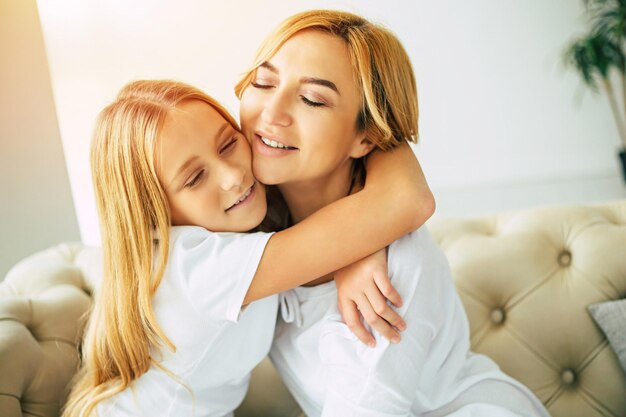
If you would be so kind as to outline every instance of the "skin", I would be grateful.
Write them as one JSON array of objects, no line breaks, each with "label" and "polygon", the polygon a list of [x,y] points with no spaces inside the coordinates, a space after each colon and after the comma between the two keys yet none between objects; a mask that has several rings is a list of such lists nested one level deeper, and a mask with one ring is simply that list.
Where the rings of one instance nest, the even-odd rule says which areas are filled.
[{"label": "skin", "polygon": [[194,224],[216,232],[223,231],[245,232],[255,227],[262,221],[267,211],[264,187],[256,181],[252,173],[250,148],[243,135],[225,120],[213,107],[199,100],[187,100],[182,103],[166,117],[159,140],[159,168],[157,174],[164,188],[170,205],[172,225]]},{"label": "skin", "polygon": [[[251,85],[246,88],[241,97],[240,114],[243,131],[251,142],[253,151],[253,169],[258,179],[265,184],[277,184],[289,207],[294,222],[299,222],[320,208],[348,194],[350,186],[350,175],[353,159],[366,155],[374,146],[366,140],[366,132],[358,131],[356,123],[360,102],[360,93],[354,78],[345,43],[340,38],[317,31],[303,31],[290,38],[268,62],[266,66],[259,68]],[[262,135],[295,149],[286,150],[270,148],[261,141]],[[310,82],[311,78],[333,83],[337,91],[327,86]]]},{"label": "skin", "polygon": [[[368,133],[357,128],[357,117],[361,104],[361,93],[353,71],[345,42],[337,36],[314,30],[305,30],[288,39],[277,52],[257,70],[252,82],[243,92],[240,105],[240,116],[243,130],[252,145],[254,171],[258,179],[267,184],[277,184],[289,208],[294,223],[301,221],[321,208],[350,193],[352,161],[369,153],[374,146],[366,138]],[[387,278],[386,255],[383,251],[370,259],[333,274],[340,292],[339,306],[349,327],[365,344],[373,345],[374,339],[361,323],[361,313],[369,324],[393,342],[399,342],[399,334],[395,329],[403,330],[406,326],[404,321],[387,303],[387,298],[396,305],[401,305],[401,299]],[[333,279],[333,275],[327,275],[308,283],[314,285]],[[343,292],[359,295],[349,300],[341,300]],[[276,143],[265,144],[264,137],[287,147],[276,148]]]},{"label": "skin", "polygon": [[[327,206],[295,225],[270,237],[244,300],[244,305],[254,301],[303,284],[350,264],[387,245],[399,237],[417,227],[414,214],[420,198],[418,180],[412,175],[418,164],[408,146],[395,152],[373,155],[368,162],[369,177],[362,191]],[[165,191],[174,225],[197,225],[213,231],[242,232],[258,226],[266,214],[265,190],[254,178],[251,168],[251,151],[244,137],[208,104],[197,100],[189,100],[181,103],[167,115],[159,134],[157,145],[157,176]],[[379,218],[391,211],[391,215],[368,228],[372,217]],[[349,235],[351,244],[345,244]]]}]

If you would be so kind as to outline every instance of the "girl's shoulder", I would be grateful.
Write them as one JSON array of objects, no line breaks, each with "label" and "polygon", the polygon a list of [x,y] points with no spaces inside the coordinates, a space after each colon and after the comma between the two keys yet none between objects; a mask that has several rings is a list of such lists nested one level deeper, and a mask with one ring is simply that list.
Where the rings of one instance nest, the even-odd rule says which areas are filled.
[{"label": "girl's shoulder", "polygon": [[180,239],[193,238],[195,237],[200,238],[210,238],[214,233],[202,227],[198,226],[188,225],[182,226],[170,226],[170,242],[174,242]]},{"label": "girl's shoulder", "polygon": [[170,285],[178,288],[183,295],[204,318],[213,321],[226,320],[236,322],[246,294],[256,271],[265,247],[271,235],[267,233],[250,233],[212,232],[198,226],[173,226],[170,230],[170,240],[169,255],[162,285]]},{"label": "girl's shoulder", "polygon": [[226,247],[248,246],[252,244],[254,246],[256,242],[266,242],[273,233],[256,232],[252,233],[230,232],[213,232],[199,226],[186,225],[184,226],[171,226],[170,231],[170,250],[190,250],[202,247],[211,250],[219,250]]}]

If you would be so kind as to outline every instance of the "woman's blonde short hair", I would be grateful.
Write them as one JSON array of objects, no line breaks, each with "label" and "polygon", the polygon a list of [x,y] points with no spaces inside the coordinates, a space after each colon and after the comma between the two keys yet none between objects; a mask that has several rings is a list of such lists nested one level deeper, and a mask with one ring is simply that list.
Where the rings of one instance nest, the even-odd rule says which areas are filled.
[{"label": "woman's blonde short hair", "polygon": [[405,140],[417,143],[418,135],[418,108],[416,83],[412,66],[409,57],[397,37],[385,28],[352,13],[332,10],[312,10],[293,15],[281,23],[263,42],[250,69],[242,76],[235,88],[236,95],[240,98],[244,90],[252,82],[257,68],[272,57],[284,43],[296,34],[304,30],[317,30],[337,36],[345,41],[356,80],[361,93],[362,106],[356,120],[358,131],[365,131],[367,139],[383,150],[388,150]]}]

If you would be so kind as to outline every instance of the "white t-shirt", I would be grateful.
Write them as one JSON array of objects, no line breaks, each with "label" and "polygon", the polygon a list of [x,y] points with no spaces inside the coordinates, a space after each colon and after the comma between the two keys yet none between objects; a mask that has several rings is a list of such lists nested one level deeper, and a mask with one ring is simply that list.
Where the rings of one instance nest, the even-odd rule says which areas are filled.
[{"label": "white t-shirt", "polygon": [[111,416],[153,417],[160,416],[193,416],[197,417],[230,416],[243,399],[248,387],[250,372],[268,353],[273,335],[278,305],[276,295],[251,303],[242,310],[243,301],[271,234],[214,233],[196,226],[178,226],[171,228],[169,260],[162,281],[153,298],[153,307],[160,326],[176,347],[175,354],[167,349],[152,349],[151,353],[161,366],[174,373],[176,380],[154,365],[126,390],[99,404],[98,409],[100,417]]},{"label": "white t-shirt", "polygon": [[314,287],[299,287],[280,295],[282,318],[278,322],[270,357],[292,394],[307,416],[339,417],[446,416],[548,416],[547,411],[529,389],[503,373],[493,361],[484,355],[471,353],[468,320],[452,279],[447,260],[426,229],[423,227],[391,244],[388,254],[389,273],[392,283],[403,298],[403,306],[397,310],[407,323],[407,330],[401,333],[402,339],[399,344],[391,344],[377,332],[375,349],[365,346],[351,333],[338,312],[336,288],[333,281]]}]

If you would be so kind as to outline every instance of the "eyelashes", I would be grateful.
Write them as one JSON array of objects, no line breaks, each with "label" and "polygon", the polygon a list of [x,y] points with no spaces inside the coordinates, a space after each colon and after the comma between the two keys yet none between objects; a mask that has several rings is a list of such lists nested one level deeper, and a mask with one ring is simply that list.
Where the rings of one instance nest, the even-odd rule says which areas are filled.
[{"label": "eyelashes", "polygon": [[254,82],[251,82],[251,85],[256,88],[261,89],[269,89],[273,87],[272,85],[267,85]]},{"label": "eyelashes", "polygon": [[[312,100],[301,94],[300,98],[304,104],[310,107],[321,107],[326,106],[326,103]],[[259,89],[266,90],[273,88],[274,88],[274,86],[270,84],[263,84],[255,82],[253,82],[249,83],[255,88]]]},{"label": "eyelashes", "polygon": [[233,148],[233,146],[237,143],[238,139],[236,135],[233,135],[230,139],[227,144],[222,147],[219,152],[222,154],[228,151]]},{"label": "eyelashes", "polygon": [[300,96],[303,102],[307,105],[311,107],[320,107],[325,106],[325,103],[321,102],[318,102],[310,100],[304,96]]},{"label": "eyelashes", "polygon": [[[226,154],[235,148],[239,139],[237,135],[233,135],[227,143],[223,147],[219,149],[219,154],[222,155]],[[191,180],[184,185],[184,188],[191,189],[199,183],[203,179],[206,174],[205,169],[201,169],[198,173],[193,176]]]},{"label": "eyelashes", "polygon": [[185,184],[184,188],[193,188],[203,177],[205,172],[206,171],[202,170],[192,178],[192,180]]}]

